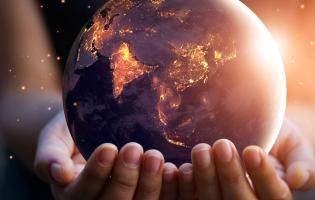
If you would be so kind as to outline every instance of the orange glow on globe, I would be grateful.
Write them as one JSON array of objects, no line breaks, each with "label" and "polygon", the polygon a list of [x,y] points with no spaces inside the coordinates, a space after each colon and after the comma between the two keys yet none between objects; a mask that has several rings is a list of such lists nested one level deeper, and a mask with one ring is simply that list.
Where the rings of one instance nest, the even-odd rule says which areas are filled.
[{"label": "orange glow on globe", "polygon": [[198,143],[211,143],[221,138],[226,138],[234,142],[239,152],[248,145],[258,145],[269,151],[277,136],[283,119],[286,97],[285,74],[281,58],[270,34],[258,18],[244,5],[240,1],[218,0],[185,1],[181,0],[111,0],[98,10],[79,35],[69,56],[64,79],[64,105],[70,131],[83,156],[87,159],[99,144],[110,142],[120,147],[129,142],[138,142],[146,149],[159,149],[168,161],[178,164],[189,161],[191,148]]}]

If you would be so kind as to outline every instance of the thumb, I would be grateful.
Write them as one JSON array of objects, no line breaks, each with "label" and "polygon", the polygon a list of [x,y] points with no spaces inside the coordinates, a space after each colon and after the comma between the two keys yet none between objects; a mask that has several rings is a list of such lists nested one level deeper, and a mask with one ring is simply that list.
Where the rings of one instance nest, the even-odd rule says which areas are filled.
[{"label": "thumb", "polygon": [[286,172],[286,176],[285,178],[289,185],[292,189],[305,190],[303,191],[308,190],[314,187],[315,185],[315,168],[314,170],[315,163],[313,162],[309,162],[301,161],[297,161],[299,162],[294,162],[289,165]]},{"label": "thumb", "polygon": [[[315,186],[315,160],[313,150],[310,144],[306,140],[302,139],[296,139],[295,137],[296,142],[292,141],[288,143],[296,144],[290,148],[288,145],[288,154],[285,160],[285,165],[286,171],[285,178],[291,189],[308,190]],[[294,137],[287,139],[293,141]]]},{"label": "thumb", "polygon": [[289,185],[291,189],[307,190],[315,186],[315,158],[312,146],[305,138],[298,128],[292,124],[287,124],[287,126],[282,128],[283,133],[282,136],[283,137],[278,151],[279,157],[283,164],[286,170],[285,173],[285,180]]},{"label": "thumb", "polygon": [[36,154],[35,159],[34,168],[37,175],[43,180],[49,183],[55,183],[60,185],[64,185],[69,183],[74,177],[74,164],[71,158],[74,150],[74,144],[70,134],[68,130],[64,116],[63,112],[60,112],[45,126],[40,135]]}]

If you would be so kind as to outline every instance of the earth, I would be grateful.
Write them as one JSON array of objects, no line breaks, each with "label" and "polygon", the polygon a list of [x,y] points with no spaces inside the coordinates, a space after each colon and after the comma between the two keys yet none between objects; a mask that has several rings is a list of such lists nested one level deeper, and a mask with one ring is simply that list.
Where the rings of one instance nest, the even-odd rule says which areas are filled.
[{"label": "earth", "polygon": [[129,142],[138,142],[146,149],[159,149],[164,155],[166,160],[178,164],[190,161],[190,152],[192,147],[199,143],[211,144],[222,137],[234,142],[238,150],[242,151],[247,145],[258,145],[269,151],[277,136],[283,119],[286,95],[284,68],[279,54],[270,34],[259,19],[244,5],[238,1],[206,0],[193,1],[185,0],[111,0],[99,9],[80,33],[69,55],[63,83],[64,105],[68,125],[74,140],[83,156],[88,159],[92,152],[102,143],[112,143],[120,147]]}]

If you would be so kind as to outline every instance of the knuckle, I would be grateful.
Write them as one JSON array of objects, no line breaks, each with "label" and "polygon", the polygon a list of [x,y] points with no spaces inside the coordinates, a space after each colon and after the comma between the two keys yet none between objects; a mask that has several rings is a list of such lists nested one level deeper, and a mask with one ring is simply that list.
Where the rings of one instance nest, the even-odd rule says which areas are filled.
[{"label": "knuckle", "polygon": [[92,179],[92,180],[96,180],[103,179],[104,174],[103,170],[100,169],[95,167],[85,167],[84,169],[84,173],[83,171],[85,177],[88,177]]},{"label": "knuckle", "polygon": [[101,178],[100,173],[98,170],[92,170],[85,168],[84,173],[83,177],[84,176],[90,178],[94,180],[97,180]]},{"label": "knuckle", "polygon": [[93,181],[98,183],[99,182],[103,182],[109,179],[110,177],[109,171],[108,169],[94,168],[84,168],[82,172],[81,171],[82,177],[82,179],[87,180],[93,180]]},{"label": "knuckle", "polygon": [[229,172],[231,173],[227,173],[222,176],[222,177],[226,182],[234,184],[239,183],[242,179],[243,173],[239,172]]},{"label": "knuckle", "polygon": [[200,176],[196,177],[196,182],[197,182],[201,185],[211,185],[215,183],[216,179],[216,177],[214,176],[210,176],[206,175],[208,176]]},{"label": "knuckle", "polygon": [[147,184],[143,184],[139,186],[138,190],[141,194],[150,195],[154,194],[159,192],[159,187],[157,185]]},{"label": "knuckle", "polygon": [[111,180],[114,187],[116,187],[122,190],[123,191],[128,191],[134,189],[136,186],[136,180],[135,182],[133,178],[122,177],[118,176],[120,177],[113,177],[113,179]]},{"label": "knuckle", "polygon": [[94,180],[103,180],[104,178],[108,178],[108,174],[111,169],[112,166],[110,165],[106,166],[99,163],[93,163],[93,165],[90,164],[85,166],[83,170],[83,172],[84,176],[90,178]]}]

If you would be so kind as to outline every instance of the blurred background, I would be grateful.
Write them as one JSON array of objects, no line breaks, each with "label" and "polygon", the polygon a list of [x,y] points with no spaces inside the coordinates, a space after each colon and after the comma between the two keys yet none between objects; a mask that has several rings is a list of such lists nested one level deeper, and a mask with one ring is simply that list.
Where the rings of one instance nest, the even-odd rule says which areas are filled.
[{"label": "blurred background", "polygon": [[[101,0],[0,0],[0,106],[1,110],[0,117],[0,199],[52,199],[48,187],[40,182],[31,172],[32,160],[20,160],[26,154],[33,155],[37,135],[32,133],[39,131],[48,119],[62,108],[59,91],[60,85],[50,83],[55,82],[59,83],[66,60],[72,44],[82,27],[99,7],[107,1]],[[315,118],[313,109],[315,109],[315,0],[243,0],[242,2],[255,12],[258,17],[263,21],[272,34],[282,55],[286,69],[288,92],[288,114],[298,122],[300,114],[310,116],[298,123],[304,124],[310,140],[315,144]],[[297,193],[297,199],[315,199],[315,192]],[[38,122],[31,113],[37,113],[42,117],[42,121]],[[32,66],[36,71],[29,70],[28,66]],[[33,100],[28,100],[31,95]],[[29,137],[35,137],[31,141]]]}]

